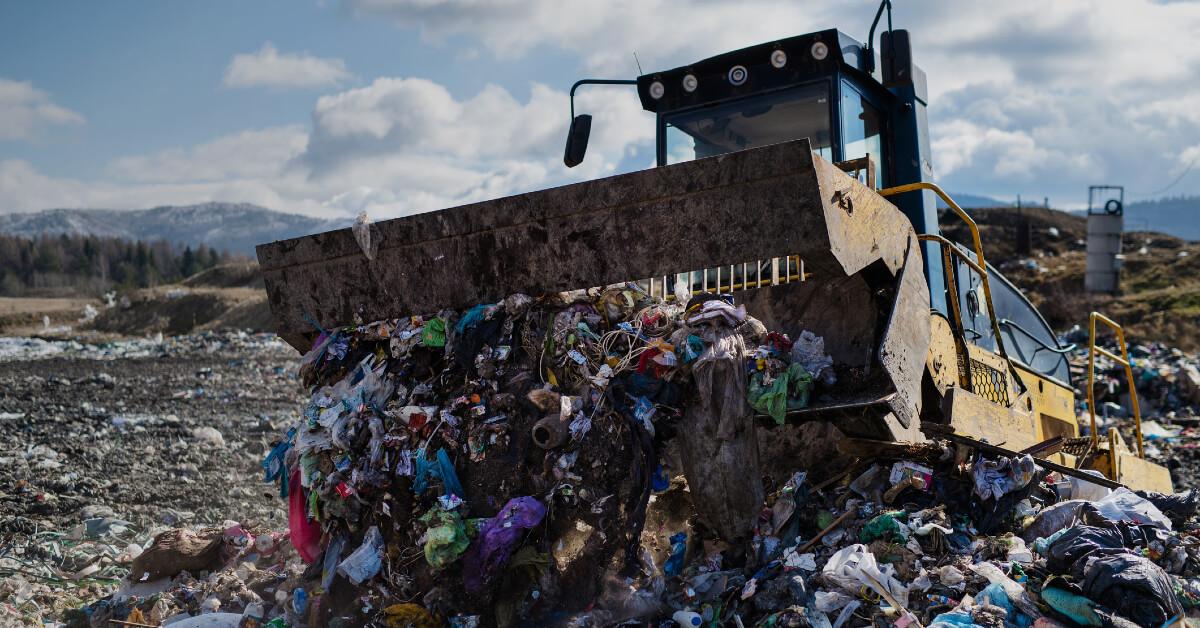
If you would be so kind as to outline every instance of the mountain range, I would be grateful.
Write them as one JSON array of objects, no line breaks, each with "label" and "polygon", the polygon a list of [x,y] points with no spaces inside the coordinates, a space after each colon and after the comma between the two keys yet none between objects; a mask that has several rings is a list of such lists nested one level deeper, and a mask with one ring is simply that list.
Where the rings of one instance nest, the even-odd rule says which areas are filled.
[{"label": "mountain range", "polygon": [[[63,233],[115,237],[133,240],[164,240],[181,245],[205,245],[220,250],[253,257],[255,245],[350,226],[350,218],[327,219],[280,212],[252,204],[212,202],[184,206],[164,206],[141,210],[75,209],[53,209],[29,213],[0,214],[0,233],[27,237]],[[1200,210],[1200,196],[1182,196],[1126,204],[1125,209],[1125,229],[1132,231],[1157,231],[1190,240],[1200,240],[1200,220],[1195,219]],[[969,209],[1012,206],[1007,202],[973,194],[951,194],[962,207]]]},{"label": "mountain range", "polygon": [[[1133,202],[1127,202],[1124,206],[1124,226],[1127,231],[1148,231],[1162,233],[1193,241],[1200,241],[1200,196],[1180,196]],[[1015,204],[983,196],[968,194],[950,194],[957,204],[966,209],[976,209],[1014,206]],[[1070,213],[1084,213],[1086,210],[1074,210]],[[939,199],[938,204],[940,209],[946,207]],[[1041,203],[1030,203],[1040,207]]]},{"label": "mountain range", "polygon": [[212,202],[185,206],[165,206],[141,210],[74,209],[54,209],[28,213],[0,214],[0,233],[28,237],[62,233],[114,237],[132,240],[164,240],[181,245],[197,245],[202,243],[215,249],[253,257],[256,244],[350,226],[350,219],[324,219],[276,211],[252,204]]}]

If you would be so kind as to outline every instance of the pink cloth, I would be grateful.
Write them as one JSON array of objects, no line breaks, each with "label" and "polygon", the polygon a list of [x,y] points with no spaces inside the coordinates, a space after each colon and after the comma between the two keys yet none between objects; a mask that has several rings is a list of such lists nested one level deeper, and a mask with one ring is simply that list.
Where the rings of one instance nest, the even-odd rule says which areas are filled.
[{"label": "pink cloth", "polygon": [[320,555],[321,526],[318,522],[309,520],[307,516],[307,505],[306,492],[301,484],[299,467],[292,471],[289,484],[291,489],[289,496],[289,521],[290,539],[303,561],[307,564],[315,562]]}]

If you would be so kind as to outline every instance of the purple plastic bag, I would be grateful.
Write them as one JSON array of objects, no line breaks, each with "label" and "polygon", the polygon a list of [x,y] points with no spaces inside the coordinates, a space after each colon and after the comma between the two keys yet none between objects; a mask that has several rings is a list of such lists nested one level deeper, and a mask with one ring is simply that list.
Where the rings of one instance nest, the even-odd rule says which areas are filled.
[{"label": "purple plastic bag", "polygon": [[484,591],[492,579],[504,569],[512,553],[526,532],[540,523],[546,512],[545,506],[533,497],[525,496],[512,499],[494,517],[486,520],[481,524],[479,534],[464,555],[464,582],[468,591],[478,593]]}]

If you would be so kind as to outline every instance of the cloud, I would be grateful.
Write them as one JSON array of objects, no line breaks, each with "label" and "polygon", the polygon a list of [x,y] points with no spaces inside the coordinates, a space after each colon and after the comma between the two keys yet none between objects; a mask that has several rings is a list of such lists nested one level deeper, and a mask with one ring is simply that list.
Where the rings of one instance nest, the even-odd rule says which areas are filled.
[{"label": "cloud", "polygon": [[488,85],[469,98],[457,99],[442,85],[423,78],[381,78],[366,86],[319,98],[314,107],[311,128],[288,126],[242,131],[198,145],[116,159],[107,165],[108,179],[100,183],[46,176],[24,160],[0,161],[0,211],[28,211],[52,207],[90,207],[129,208],[219,200],[252,202],[278,209],[315,215],[352,215],[362,209],[379,219],[505,196],[613,173],[633,150],[652,146],[654,117],[642,111],[633,92],[579,94],[578,106],[597,115],[588,157],[582,166],[568,171],[560,161],[568,123],[567,94],[533,83],[523,99],[498,86]]},{"label": "cloud", "polygon": [[280,53],[270,42],[266,42],[258,51],[251,53],[241,53],[234,56],[225,72],[223,84],[228,87],[314,88],[335,86],[350,80],[352,76],[341,59],[316,57],[305,53]]},{"label": "cloud", "polygon": [[[1117,3],[1094,0],[1015,0],[1003,3],[966,3],[950,0],[897,4],[893,11],[895,27],[911,29],[915,60],[928,74],[934,165],[941,183],[948,188],[1008,198],[1024,193],[1067,199],[1081,199],[1089,182],[1120,181],[1139,191],[1157,189],[1181,169],[1184,151],[1200,142],[1200,94],[1192,87],[1200,81],[1200,48],[1192,43],[1200,26],[1200,3],[1133,0]],[[432,45],[481,45],[494,55],[532,65],[538,56],[559,50],[578,60],[580,74],[626,77],[636,73],[631,53],[636,50],[646,71],[675,67],[743,46],[833,27],[863,41],[878,0],[718,3],[707,0],[620,0],[585,5],[544,0],[346,0],[352,12],[363,17],[389,19],[403,29],[416,29]],[[1199,175],[1184,179],[1172,192],[1200,193]]]},{"label": "cloud", "polygon": [[51,208],[92,208],[133,209],[167,205],[199,203],[209,201],[225,201],[248,202],[274,208],[318,215],[324,210],[320,204],[306,199],[304,195],[295,193],[300,187],[288,188],[286,179],[267,181],[237,178],[216,182],[172,182],[137,184],[113,180],[86,181],[65,177],[54,177],[43,174],[25,160],[0,160],[0,212],[33,211]]},{"label": "cloud", "polygon": [[172,149],[149,155],[140,155],[117,158],[107,168],[117,179],[134,182],[181,182],[221,181],[233,178],[253,178],[260,179],[280,176],[287,161],[303,153],[307,142],[307,131],[301,124],[257,130],[249,130],[222,137],[210,142],[184,149]]},{"label": "cloud", "polygon": [[[823,4],[750,0],[738,3],[723,3],[706,0],[619,0],[587,3],[546,0],[346,0],[351,12],[365,18],[387,18],[403,28],[418,28],[426,41],[437,44],[459,35],[479,42],[501,58],[518,59],[544,45],[572,52],[588,71],[631,75],[637,72],[632,53],[636,51],[644,64],[665,68],[760,41],[785,37],[803,32],[803,24],[819,24],[819,28],[829,28],[838,16],[844,17],[840,2]],[[871,8],[845,14],[862,15]]]},{"label": "cloud", "polygon": [[[582,90],[576,105],[595,116],[589,158],[571,171],[560,164],[567,122],[566,84],[550,86],[536,72],[542,54],[576,60],[580,74],[627,78],[636,72],[631,53],[636,50],[646,70],[672,67],[747,45],[834,26],[863,39],[878,0],[718,3],[710,0],[568,3],[541,0],[346,0],[350,10],[366,19],[384,18],[418,32],[429,45],[474,51],[529,69],[530,84],[481,85],[469,95],[450,91],[433,77],[383,77],[315,99],[310,125],[246,130],[197,145],[118,159],[107,165],[108,180],[96,183],[46,177],[24,162],[9,160],[0,169],[0,211],[65,205],[130,207],[209,200],[243,200],[306,213],[351,214],[363,208],[380,218],[486,199],[614,173],[650,162],[655,119],[641,110],[632,90]],[[1090,183],[1124,183],[1131,191],[1156,190],[1184,172],[1200,147],[1200,47],[1191,45],[1191,34],[1200,29],[1200,4],[1088,0],[1036,1],[978,4],[934,0],[895,6],[895,27],[912,29],[915,60],[928,72],[933,162],[938,182],[949,189],[1006,198],[1049,195],[1054,201],[1081,199]],[[236,56],[225,82],[286,87],[311,74],[294,68],[334,64],[310,84],[329,86],[351,79],[341,61],[280,53],[268,43],[257,53]],[[0,113],[15,99],[3,90],[17,84],[39,95],[15,100],[54,105],[30,85],[0,82]],[[1200,174],[1193,172],[1169,192],[1200,193]],[[13,118],[0,115],[0,139]]]},{"label": "cloud", "polygon": [[34,87],[31,83],[16,81],[0,78],[0,141],[9,140],[35,140],[52,127],[79,125],[84,124],[84,118],[80,114],[53,103],[47,93]]},{"label": "cloud", "polygon": [[597,114],[589,158],[581,167],[568,171],[560,162],[568,121],[567,94],[536,83],[530,86],[528,99],[521,101],[504,88],[490,84],[469,99],[457,100],[441,84],[422,78],[380,78],[369,86],[319,98],[313,113],[313,126],[307,147],[297,162],[308,169],[310,180],[321,182],[352,180],[358,184],[329,201],[347,211],[368,208],[395,215],[502,196],[615,172],[629,149],[652,145],[654,118],[642,110],[633,92],[579,95],[579,106]]}]

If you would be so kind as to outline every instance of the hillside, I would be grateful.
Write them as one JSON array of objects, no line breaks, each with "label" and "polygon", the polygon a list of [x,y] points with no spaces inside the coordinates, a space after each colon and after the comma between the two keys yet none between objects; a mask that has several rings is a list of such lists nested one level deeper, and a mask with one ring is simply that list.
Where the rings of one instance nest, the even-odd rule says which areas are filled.
[{"label": "hillside", "polygon": [[30,238],[42,235],[72,234],[101,236],[136,241],[164,241],[174,244],[196,247],[202,245],[235,254],[254,256],[254,245],[347,226],[350,221],[317,218],[280,212],[251,204],[214,202],[187,206],[165,206],[142,210],[80,209],[53,209],[30,213],[0,214],[0,232]]},{"label": "hillside", "polygon": [[1197,219],[1200,215],[1200,196],[1180,196],[1126,204],[1125,209],[1126,228],[1173,234],[1178,237],[1193,241],[1200,240],[1200,223]]},{"label": "hillside", "polygon": [[[1174,236],[1144,231],[1127,232],[1124,241],[1125,262],[1122,277],[1122,294],[1117,297],[1084,293],[1086,218],[1080,215],[1042,208],[1024,208],[1020,213],[1014,208],[974,209],[971,214],[980,227],[988,260],[1016,285],[1023,289],[1051,326],[1061,331],[1076,325],[1086,326],[1088,312],[1095,310],[1109,315],[1126,326],[1134,342],[1161,341],[1188,351],[1200,350],[1200,245]],[[1033,254],[1029,256],[1017,256],[1016,237],[1018,220],[1023,217],[1031,223]],[[943,218],[943,227],[952,239],[966,242],[966,230]]]}]

